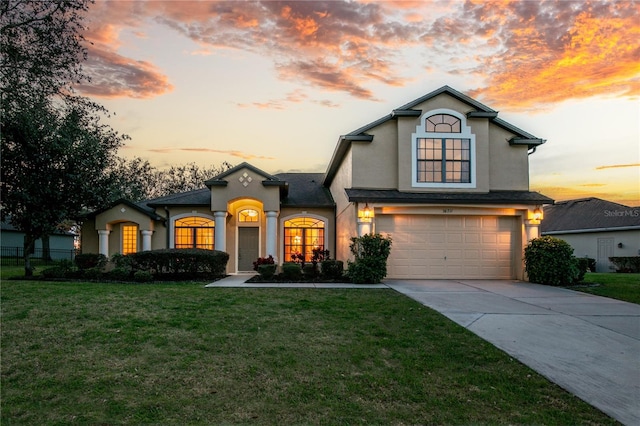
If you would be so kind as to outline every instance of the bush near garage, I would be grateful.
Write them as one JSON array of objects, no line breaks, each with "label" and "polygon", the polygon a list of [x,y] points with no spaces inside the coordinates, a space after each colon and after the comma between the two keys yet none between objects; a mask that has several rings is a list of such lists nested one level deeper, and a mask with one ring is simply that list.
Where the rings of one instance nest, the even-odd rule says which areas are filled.
[{"label": "bush near garage", "polygon": [[524,251],[525,271],[527,272],[530,282],[555,286],[560,286],[574,284],[580,279],[580,271],[577,258],[573,256],[573,248],[566,241],[550,236],[543,236],[530,241]]},{"label": "bush near garage", "polygon": [[625,257],[609,257],[609,259],[616,267],[616,272],[631,273],[636,273],[640,272],[640,256],[627,256]]},{"label": "bush near garage", "polygon": [[354,257],[354,261],[348,261],[348,266],[347,275],[353,283],[361,284],[368,283],[372,284],[379,283],[387,274],[386,262],[390,253],[392,241],[390,237],[384,237],[380,234],[367,234],[360,237],[351,237],[350,249]]}]

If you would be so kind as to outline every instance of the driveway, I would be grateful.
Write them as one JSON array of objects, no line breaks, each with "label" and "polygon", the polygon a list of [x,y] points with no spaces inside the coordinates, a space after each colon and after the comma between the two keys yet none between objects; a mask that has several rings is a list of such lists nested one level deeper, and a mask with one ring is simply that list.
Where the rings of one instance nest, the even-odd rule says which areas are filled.
[{"label": "driveway", "polygon": [[640,305],[553,287],[515,281],[475,280],[385,280],[386,285],[443,314],[504,351],[549,379],[622,423],[629,425],[640,425]]}]

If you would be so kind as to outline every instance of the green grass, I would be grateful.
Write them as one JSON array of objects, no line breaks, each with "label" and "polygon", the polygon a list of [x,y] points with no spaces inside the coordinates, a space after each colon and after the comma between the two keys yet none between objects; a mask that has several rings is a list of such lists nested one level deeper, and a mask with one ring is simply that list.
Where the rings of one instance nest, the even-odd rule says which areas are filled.
[{"label": "green grass", "polygon": [[587,273],[581,285],[569,287],[570,289],[592,294],[616,299],[638,304],[640,304],[640,274],[618,273]]},{"label": "green grass", "polygon": [[194,283],[139,285],[4,281],[2,285],[1,377],[2,425],[112,424],[472,424],[616,424],[613,420],[441,315],[391,290],[247,289],[206,289]]}]

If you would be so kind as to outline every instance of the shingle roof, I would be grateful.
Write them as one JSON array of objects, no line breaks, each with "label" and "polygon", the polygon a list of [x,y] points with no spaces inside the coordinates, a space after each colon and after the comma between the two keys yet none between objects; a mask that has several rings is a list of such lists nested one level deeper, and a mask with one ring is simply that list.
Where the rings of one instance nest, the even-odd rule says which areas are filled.
[{"label": "shingle roof", "polygon": [[448,193],[402,192],[397,190],[379,189],[360,189],[350,188],[346,190],[350,202],[406,203],[443,204],[441,203],[454,204],[464,204],[468,203],[481,204],[493,204],[514,203],[532,205],[537,205],[553,203],[553,200],[536,192],[524,191],[490,191],[487,193],[464,193],[456,192]]},{"label": "shingle roof", "polygon": [[282,206],[311,207],[334,207],[335,203],[328,189],[322,185],[324,173],[281,173],[274,176],[281,180],[287,182],[288,186],[288,191],[286,196],[282,201]]},{"label": "shingle roof", "polygon": [[141,206],[153,206],[153,207],[182,205],[195,206],[209,206],[211,203],[211,190],[207,188],[203,188],[201,189],[195,190],[161,197],[136,203]]},{"label": "shingle roof", "polygon": [[588,198],[558,202],[554,205],[544,207],[544,219],[541,224],[541,233],[546,234],[569,232],[589,231],[593,232],[598,231],[621,229],[640,229],[640,208],[635,208],[592,197]]}]

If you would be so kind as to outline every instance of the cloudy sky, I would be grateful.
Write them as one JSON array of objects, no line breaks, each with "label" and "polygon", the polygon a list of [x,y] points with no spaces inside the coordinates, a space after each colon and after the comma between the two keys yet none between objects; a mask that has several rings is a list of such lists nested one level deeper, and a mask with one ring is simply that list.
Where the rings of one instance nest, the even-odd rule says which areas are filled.
[{"label": "cloudy sky", "polygon": [[110,1],[98,0],[88,11],[86,39],[91,42],[86,69],[93,79],[77,90],[99,101],[116,114],[108,124],[132,137],[120,155],[145,158],[159,168],[192,162],[205,166],[246,161],[270,173],[293,171],[324,172],[339,136],[388,114],[392,110],[446,84],[501,112],[499,117],[547,141],[530,158],[531,188],[558,200],[595,196],[639,207],[640,203],[640,3],[631,1],[478,1]]}]

